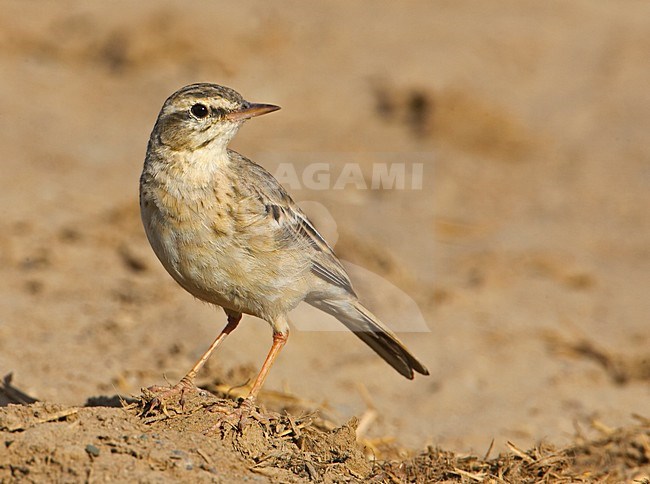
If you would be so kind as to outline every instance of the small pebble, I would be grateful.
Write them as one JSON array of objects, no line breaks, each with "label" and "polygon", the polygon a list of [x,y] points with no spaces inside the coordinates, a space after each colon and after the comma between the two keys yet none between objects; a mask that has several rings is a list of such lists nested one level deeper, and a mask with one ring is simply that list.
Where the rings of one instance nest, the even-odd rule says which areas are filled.
[{"label": "small pebble", "polygon": [[94,457],[98,457],[100,454],[100,449],[97,447],[91,444],[89,444],[85,447],[85,451],[90,455]]}]

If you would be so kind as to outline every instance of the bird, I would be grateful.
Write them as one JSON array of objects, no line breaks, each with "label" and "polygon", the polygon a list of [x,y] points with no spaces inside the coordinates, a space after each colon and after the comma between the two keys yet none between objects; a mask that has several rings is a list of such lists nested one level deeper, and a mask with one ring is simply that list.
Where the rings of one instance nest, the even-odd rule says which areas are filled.
[{"label": "bird", "polygon": [[248,102],[234,89],[211,83],[196,83],[180,88],[165,100],[151,133],[139,185],[141,219],[150,245],[165,269],[180,286],[198,299],[223,308],[227,317],[227,324],[204,354],[179,382],[164,393],[163,398],[195,388],[195,378],[212,353],[238,325],[244,313],[269,322],[273,335],[271,347],[245,401],[255,401],[274,361],[285,344],[289,334],[288,313],[303,301],[335,317],[404,377],[414,379],[414,373],[429,375],[427,368],[415,358],[393,332],[360,303],[348,275],[332,249],[278,181],[263,167],[229,148],[228,144],[247,119],[277,111],[280,106]]}]

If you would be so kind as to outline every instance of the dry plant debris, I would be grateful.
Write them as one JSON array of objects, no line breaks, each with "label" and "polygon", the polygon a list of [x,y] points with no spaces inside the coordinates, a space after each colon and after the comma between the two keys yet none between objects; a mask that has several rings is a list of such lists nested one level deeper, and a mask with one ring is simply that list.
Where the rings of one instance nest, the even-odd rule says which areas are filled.
[{"label": "dry plant debris", "polygon": [[[0,481],[100,481],[124,479],[154,481],[232,482],[247,479],[280,482],[456,482],[463,483],[486,482],[650,482],[650,420],[639,416],[636,425],[612,430],[598,421],[592,424],[601,436],[590,440],[577,436],[574,445],[559,449],[545,443],[524,451],[509,441],[507,451],[495,457],[456,454],[440,448],[430,447],[419,454],[404,458],[410,452],[393,443],[374,446],[368,453],[371,442],[359,434],[359,421],[355,419],[340,427],[311,410],[295,416],[298,398],[286,396],[294,414],[253,406],[239,418],[240,401],[199,392],[187,394],[182,407],[171,402],[161,411],[144,413],[152,396],[145,391],[139,399],[118,407],[69,407],[41,402],[6,405],[0,409]],[[7,392],[11,382],[6,379],[0,394]],[[372,409],[367,419],[372,419],[376,410]]]}]

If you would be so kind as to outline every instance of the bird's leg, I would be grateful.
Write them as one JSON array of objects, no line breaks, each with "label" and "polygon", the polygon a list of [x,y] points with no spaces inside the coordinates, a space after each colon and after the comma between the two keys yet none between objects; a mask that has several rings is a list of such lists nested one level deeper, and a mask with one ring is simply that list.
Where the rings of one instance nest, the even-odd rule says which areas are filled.
[{"label": "bird's leg", "polygon": [[184,401],[184,393],[188,391],[194,391],[196,388],[194,381],[198,373],[214,351],[222,342],[237,326],[242,317],[242,313],[234,313],[227,311],[228,317],[228,321],[226,326],[204,354],[201,357],[192,368],[177,384],[170,388],[157,386],[149,387],[148,390],[156,395],[150,402],[146,410],[147,413],[156,408],[160,408],[164,410],[164,401],[172,396],[180,394],[180,403],[182,408]]},{"label": "bird's leg", "polygon": [[246,400],[253,402],[255,400],[263,384],[274,361],[288,339],[288,329],[283,332],[274,332],[273,337],[273,342],[270,350],[254,383]]},{"label": "bird's leg", "polygon": [[256,409],[254,403],[261,388],[275,359],[286,342],[288,338],[288,329],[283,331],[275,331],[273,335],[273,342],[271,348],[253,385],[247,397],[241,401],[238,407],[234,409],[230,408],[226,409],[214,409],[224,414],[217,423],[205,431],[206,435],[222,426],[223,422],[227,422],[234,427],[243,428],[250,417],[260,421],[268,421],[268,418]]},{"label": "bird's leg", "polygon": [[228,335],[236,328],[242,317],[241,313],[232,314],[232,313],[228,315],[228,322],[226,326],[205,353],[201,357],[192,368],[181,380],[193,385],[193,382],[201,368],[202,368],[213,352],[225,338]]}]

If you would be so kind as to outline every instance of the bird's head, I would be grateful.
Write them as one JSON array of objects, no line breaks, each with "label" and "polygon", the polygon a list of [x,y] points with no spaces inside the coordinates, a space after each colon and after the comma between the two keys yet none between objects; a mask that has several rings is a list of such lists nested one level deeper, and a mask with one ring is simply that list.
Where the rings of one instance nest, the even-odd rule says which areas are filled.
[{"label": "bird's head", "polygon": [[199,83],[183,87],[170,96],[163,105],[151,136],[151,142],[160,144],[175,151],[193,151],[211,145],[212,148],[224,149],[246,119],[279,110],[277,105],[251,103],[243,99],[239,93],[227,87],[206,83]]}]

